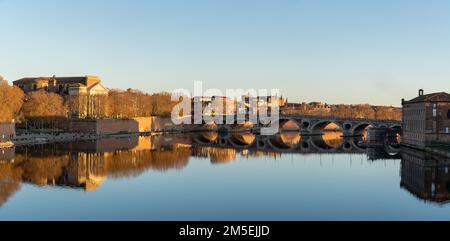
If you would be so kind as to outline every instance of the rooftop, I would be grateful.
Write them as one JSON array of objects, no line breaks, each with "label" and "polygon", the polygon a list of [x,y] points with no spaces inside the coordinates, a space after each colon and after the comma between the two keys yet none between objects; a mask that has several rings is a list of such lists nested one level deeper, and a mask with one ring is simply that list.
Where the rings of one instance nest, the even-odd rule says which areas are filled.
[{"label": "rooftop", "polygon": [[403,103],[412,103],[431,102],[450,102],[450,94],[449,94],[445,92],[439,92],[428,94],[423,94],[423,90],[419,90],[419,96],[408,101],[403,101]]}]

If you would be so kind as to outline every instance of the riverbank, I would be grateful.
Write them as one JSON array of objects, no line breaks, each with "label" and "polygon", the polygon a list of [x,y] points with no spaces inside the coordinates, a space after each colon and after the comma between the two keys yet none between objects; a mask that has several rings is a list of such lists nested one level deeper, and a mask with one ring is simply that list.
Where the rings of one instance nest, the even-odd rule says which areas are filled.
[{"label": "riverbank", "polygon": [[42,144],[57,143],[77,141],[90,141],[107,138],[123,138],[141,136],[149,136],[169,134],[176,134],[182,132],[176,131],[161,131],[157,132],[126,133],[104,134],[82,133],[55,133],[57,134],[49,133],[30,133],[18,135],[12,139],[13,146],[22,146]]}]

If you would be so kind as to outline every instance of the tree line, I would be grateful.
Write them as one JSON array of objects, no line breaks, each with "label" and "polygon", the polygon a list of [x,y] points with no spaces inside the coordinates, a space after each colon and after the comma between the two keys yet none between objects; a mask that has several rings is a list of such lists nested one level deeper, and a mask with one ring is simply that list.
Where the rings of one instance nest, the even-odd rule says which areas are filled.
[{"label": "tree line", "polygon": [[[70,97],[44,91],[36,91],[26,94],[18,87],[9,85],[7,81],[1,78],[0,81],[0,107],[0,122],[9,122],[13,120],[20,123],[27,119],[46,118],[46,119],[54,117],[65,118],[69,117],[70,103]],[[90,97],[101,103],[95,111],[95,118],[128,118],[144,116],[170,116],[172,108],[178,103],[171,101],[171,93],[160,93],[150,94],[135,90],[129,89],[124,91],[115,89],[110,91],[108,95],[104,96],[100,96]]]},{"label": "tree line", "polygon": [[290,115],[298,115],[321,116],[334,116],[339,117],[360,118],[373,119],[396,120],[401,120],[402,116],[401,108],[399,108],[388,106],[373,106],[368,104],[350,105],[338,104],[340,105],[332,105],[327,109],[316,108],[305,106],[302,108],[286,108],[282,109],[282,113]]},{"label": "tree line", "polygon": [[[7,81],[0,77],[0,118],[0,122],[9,122],[13,120],[20,123],[27,119],[52,118],[69,118],[69,109],[80,108],[87,108],[82,106],[82,101],[70,101],[70,97],[44,91],[37,91],[24,94],[20,88],[9,85]],[[97,103],[95,110],[91,115],[85,117],[98,118],[129,118],[145,116],[158,116],[169,117],[173,108],[177,103],[172,101],[171,94],[166,92],[151,94],[132,89],[125,90],[113,89],[108,95],[91,97],[93,102]],[[332,105],[331,109],[323,110],[315,108],[306,108],[308,107],[294,109],[286,108],[281,110],[285,114],[314,115],[331,115],[341,117],[380,119],[401,120],[401,109],[399,108],[384,106],[372,106],[368,104],[361,105]],[[76,103],[73,107],[71,103]]]}]

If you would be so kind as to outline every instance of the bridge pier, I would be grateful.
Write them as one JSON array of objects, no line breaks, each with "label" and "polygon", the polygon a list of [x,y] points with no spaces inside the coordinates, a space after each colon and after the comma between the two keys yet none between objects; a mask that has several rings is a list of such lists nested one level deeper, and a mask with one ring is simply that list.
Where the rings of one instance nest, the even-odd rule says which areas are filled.
[{"label": "bridge pier", "polygon": [[376,147],[377,146],[384,146],[388,133],[388,128],[386,127],[380,127],[376,128],[370,128],[368,129],[367,140],[367,145],[370,146]]}]

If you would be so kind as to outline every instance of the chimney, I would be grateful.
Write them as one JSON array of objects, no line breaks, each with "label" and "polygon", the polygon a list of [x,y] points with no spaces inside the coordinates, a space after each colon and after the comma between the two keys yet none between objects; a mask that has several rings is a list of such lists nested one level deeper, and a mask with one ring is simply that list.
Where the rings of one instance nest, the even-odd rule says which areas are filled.
[{"label": "chimney", "polygon": [[419,89],[419,96],[423,96],[424,94],[424,90],[423,89]]}]

